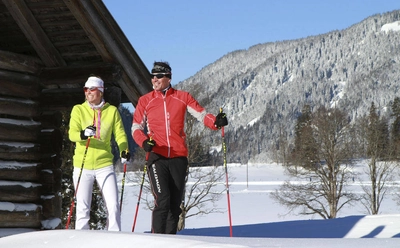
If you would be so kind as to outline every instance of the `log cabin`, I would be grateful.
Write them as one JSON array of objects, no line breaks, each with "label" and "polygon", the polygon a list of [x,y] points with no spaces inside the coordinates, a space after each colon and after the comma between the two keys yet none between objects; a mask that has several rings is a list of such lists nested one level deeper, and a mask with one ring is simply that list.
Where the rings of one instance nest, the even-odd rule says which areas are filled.
[{"label": "log cabin", "polygon": [[59,159],[62,148],[63,135],[60,131],[60,111],[71,110],[74,105],[83,102],[84,98],[82,88],[88,76],[94,74],[101,76],[105,83],[107,101],[117,106],[121,103],[132,103],[135,107],[139,97],[152,89],[148,70],[104,4],[101,0],[0,0],[0,238],[5,229],[15,228],[39,230],[48,229],[47,223],[61,220],[61,173]]}]

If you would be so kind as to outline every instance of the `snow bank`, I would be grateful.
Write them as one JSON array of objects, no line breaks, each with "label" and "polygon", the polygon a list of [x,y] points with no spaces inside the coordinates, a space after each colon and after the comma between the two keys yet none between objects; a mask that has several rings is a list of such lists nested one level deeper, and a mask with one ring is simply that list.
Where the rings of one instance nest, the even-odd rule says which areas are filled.
[{"label": "snow bank", "polygon": [[400,31],[400,21],[395,21],[397,22],[388,23],[382,26],[381,31],[385,32],[394,31]]}]

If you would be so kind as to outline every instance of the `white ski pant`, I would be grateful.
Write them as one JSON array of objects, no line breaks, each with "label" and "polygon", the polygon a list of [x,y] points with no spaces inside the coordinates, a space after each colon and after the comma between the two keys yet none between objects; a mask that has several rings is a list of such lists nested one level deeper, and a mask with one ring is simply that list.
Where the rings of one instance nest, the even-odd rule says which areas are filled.
[{"label": "white ski pant", "polygon": [[[121,231],[121,221],[118,197],[118,190],[115,172],[112,164],[109,166],[95,170],[89,170],[83,168],[76,195],[76,219],[75,228],[76,230],[85,229],[90,229],[89,224],[91,203],[92,199],[92,194],[94,181],[96,180],[100,189],[108,212],[107,225],[109,231]],[[77,184],[81,168],[74,167],[73,178],[75,189],[77,188]]]}]

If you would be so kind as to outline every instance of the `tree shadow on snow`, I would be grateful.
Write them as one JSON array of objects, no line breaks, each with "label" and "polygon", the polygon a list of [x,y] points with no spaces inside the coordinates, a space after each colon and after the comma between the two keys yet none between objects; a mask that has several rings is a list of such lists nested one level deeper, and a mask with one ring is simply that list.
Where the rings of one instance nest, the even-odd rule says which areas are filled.
[{"label": "tree shadow on snow", "polygon": [[[307,220],[289,221],[258,224],[254,224],[234,226],[232,228],[233,237],[248,237],[271,238],[343,238],[361,219],[365,217],[364,215],[360,216],[351,216],[340,218],[324,220]],[[223,227],[190,229],[184,229],[178,233],[179,235],[212,236],[229,237],[229,226]],[[383,229],[383,227],[379,227],[364,237],[366,238],[373,237]]]},{"label": "tree shadow on snow", "polygon": [[379,234],[381,232],[382,232],[385,227],[383,226],[379,226],[377,227],[368,234],[362,237],[363,238],[373,238]]}]

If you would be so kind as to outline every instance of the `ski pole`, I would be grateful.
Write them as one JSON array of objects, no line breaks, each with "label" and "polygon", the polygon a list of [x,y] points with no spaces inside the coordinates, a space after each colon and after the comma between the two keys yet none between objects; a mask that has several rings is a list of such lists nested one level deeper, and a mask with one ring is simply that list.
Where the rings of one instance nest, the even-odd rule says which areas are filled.
[{"label": "ski pole", "polygon": [[[232,237],[233,236],[232,231],[232,222],[231,218],[230,199],[229,190],[228,175],[227,166],[226,151],[226,147],[224,130],[224,126],[222,126],[221,129],[222,142],[223,156],[224,170],[225,168],[226,182],[227,197],[228,205],[228,213],[230,229],[230,237]],[[220,109],[220,113],[222,113],[222,106]]]},{"label": "ski pole", "polygon": [[147,163],[149,155],[149,152],[147,152],[145,162],[144,169],[141,182],[140,190],[137,203],[134,219],[133,225],[132,227],[132,231],[133,233],[135,228],[136,222],[136,221],[138,213],[140,202],[143,186],[146,172],[147,168]]},{"label": "ski pole", "polygon": [[69,229],[69,225],[71,220],[72,213],[74,209],[76,198],[77,193],[81,177],[84,165],[85,160],[87,153],[90,142],[90,137],[88,137],[88,139],[86,143],[86,146],[82,161],[82,163],[79,175],[77,182],[76,188],[75,190],[73,199],[71,200],[70,211],[69,209],[68,219],[66,225],[66,229]]},{"label": "ski pole", "polygon": [[127,165],[126,161],[124,164],[124,169],[122,181],[121,195],[120,204],[120,212],[122,212],[122,205],[123,201],[124,189],[125,180]]}]

